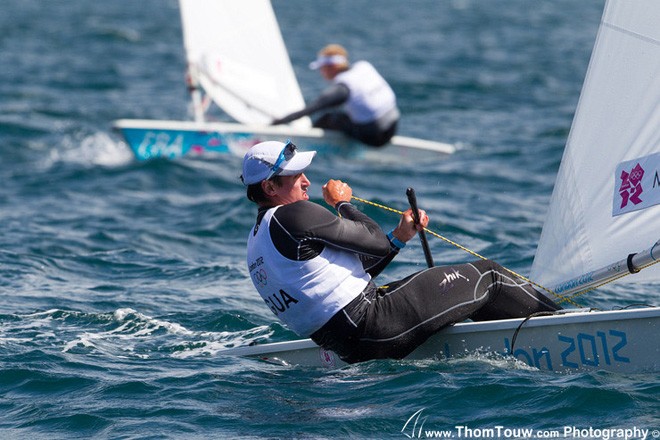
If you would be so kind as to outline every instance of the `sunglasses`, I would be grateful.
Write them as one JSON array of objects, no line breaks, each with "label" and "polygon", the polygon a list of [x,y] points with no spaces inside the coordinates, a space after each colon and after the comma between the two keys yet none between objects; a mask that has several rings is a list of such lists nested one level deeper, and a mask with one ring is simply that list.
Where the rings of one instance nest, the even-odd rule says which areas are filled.
[{"label": "sunglasses", "polygon": [[281,151],[276,161],[272,166],[271,171],[268,175],[265,180],[271,179],[271,178],[280,174],[283,170],[281,166],[283,162],[291,160],[295,154],[297,150],[297,146],[287,139],[287,142]]}]

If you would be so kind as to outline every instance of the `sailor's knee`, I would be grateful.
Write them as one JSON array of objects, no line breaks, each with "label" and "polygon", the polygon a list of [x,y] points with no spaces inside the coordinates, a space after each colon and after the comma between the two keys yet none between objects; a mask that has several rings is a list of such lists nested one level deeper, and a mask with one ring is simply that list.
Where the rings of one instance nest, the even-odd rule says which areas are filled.
[{"label": "sailor's knee", "polygon": [[473,263],[472,263],[481,273],[485,273],[489,271],[492,271],[496,273],[502,273],[503,268],[500,264],[494,261],[487,259],[482,259],[484,260],[479,260]]}]

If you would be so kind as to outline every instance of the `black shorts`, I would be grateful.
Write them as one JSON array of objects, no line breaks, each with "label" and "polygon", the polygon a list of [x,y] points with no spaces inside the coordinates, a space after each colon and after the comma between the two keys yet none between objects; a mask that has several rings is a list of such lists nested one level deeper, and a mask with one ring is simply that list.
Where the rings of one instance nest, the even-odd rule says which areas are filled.
[{"label": "black shorts", "polygon": [[489,260],[482,260],[472,263],[449,266],[435,267],[418,272],[404,279],[379,287],[372,283],[354,300],[334,316],[320,329],[311,335],[311,339],[319,345],[338,354],[345,361],[351,363],[375,359],[390,358],[399,359],[405,357],[437,331],[452,324],[469,319],[476,321],[526,317],[535,312],[559,310],[559,306],[525,282],[513,276],[496,263]]},{"label": "black shorts", "polygon": [[394,121],[386,127],[380,127],[378,123],[374,122],[365,124],[358,124],[353,122],[345,112],[329,112],[315,120],[313,126],[319,128],[341,131],[345,134],[358,140],[367,145],[375,147],[379,147],[384,145],[390,141],[397,131],[398,121]]}]

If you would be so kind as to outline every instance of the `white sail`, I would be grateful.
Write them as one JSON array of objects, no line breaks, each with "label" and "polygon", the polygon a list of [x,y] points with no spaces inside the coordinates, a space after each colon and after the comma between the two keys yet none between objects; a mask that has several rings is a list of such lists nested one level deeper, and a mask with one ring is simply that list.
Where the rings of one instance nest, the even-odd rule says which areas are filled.
[{"label": "white sail", "polygon": [[[532,269],[531,278],[548,287],[600,268],[653,245],[660,236],[660,0],[609,0],[606,5],[576,113],[558,174],[548,213]],[[660,282],[660,263],[622,280]]]},{"label": "white sail", "polygon": [[[269,124],[273,119],[303,108],[305,104],[271,5],[269,0],[180,0],[180,5],[187,61],[193,77],[218,106],[239,122],[247,124]],[[295,122],[295,126],[304,127],[312,126],[308,117]]]}]

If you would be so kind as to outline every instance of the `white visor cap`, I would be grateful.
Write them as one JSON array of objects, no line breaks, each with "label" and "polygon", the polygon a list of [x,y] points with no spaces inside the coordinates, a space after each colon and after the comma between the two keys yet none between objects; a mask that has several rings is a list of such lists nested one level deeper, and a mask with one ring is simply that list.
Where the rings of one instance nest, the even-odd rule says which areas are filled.
[{"label": "white visor cap", "polygon": [[309,68],[312,70],[317,70],[322,67],[328,65],[348,65],[348,60],[345,56],[341,55],[321,55],[314,61],[309,64]]},{"label": "white visor cap", "polygon": [[[298,174],[303,172],[311,163],[317,151],[302,152],[298,151],[295,146],[290,141],[286,143],[275,141],[267,141],[256,144],[250,148],[243,158],[243,173],[241,177],[244,185],[248,186],[265,180],[275,175],[289,176]],[[287,148],[293,148],[292,152],[284,150]]]}]

